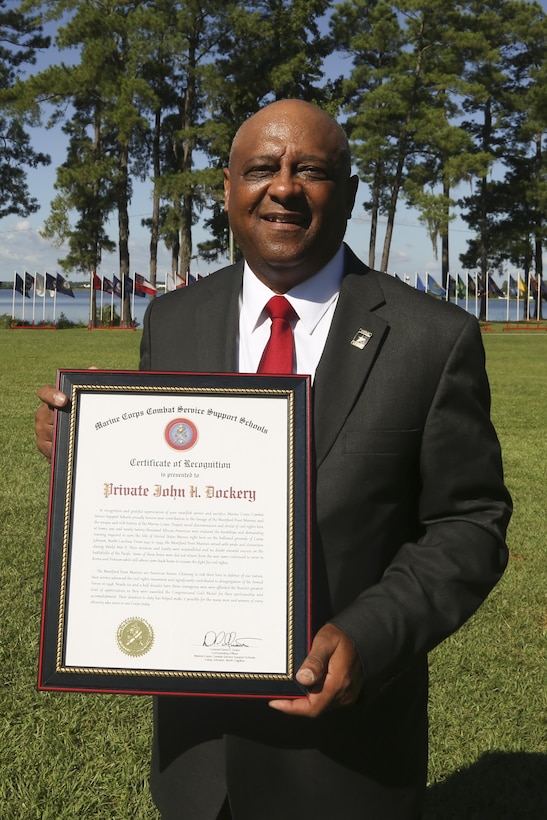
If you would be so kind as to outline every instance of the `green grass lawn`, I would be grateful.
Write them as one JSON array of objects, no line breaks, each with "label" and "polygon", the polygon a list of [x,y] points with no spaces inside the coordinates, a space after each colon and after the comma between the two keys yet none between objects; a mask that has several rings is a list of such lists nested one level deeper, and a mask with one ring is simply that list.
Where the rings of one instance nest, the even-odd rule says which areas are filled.
[{"label": "green grass lawn", "polygon": [[[0,679],[1,683],[0,820],[154,820],[157,816],[148,793],[148,769],[151,726],[151,701],[145,697],[36,692],[36,679],[49,467],[34,447],[32,428],[38,386],[55,381],[56,367],[136,368],[140,332],[69,330],[64,331],[0,330],[0,439],[2,446],[0,501],[2,560],[0,564]],[[493,397],[493,416],[502,441],[508,485],[514,497],[515,511],[509,535],[511,561],[502,581],[474,619],[431,655],[431,700],[430,797],[426,820],[544,820],[547,816],[547,673],[545,643],[547,628],[547,537],[545,492],[547,468],[547,332],[504,333],[496,326],[484,336]]]}]

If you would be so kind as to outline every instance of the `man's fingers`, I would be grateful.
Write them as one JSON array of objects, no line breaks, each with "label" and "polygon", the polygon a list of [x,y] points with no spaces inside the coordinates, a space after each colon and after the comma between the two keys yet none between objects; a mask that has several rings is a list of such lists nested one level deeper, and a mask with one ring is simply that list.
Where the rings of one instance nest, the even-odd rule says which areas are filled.
[{"label": "man's fingers", "polygon": [[269,702],[270,707],[287,714],[315,717],[329,710],[348,706],[354,703],[359,696],[363,683],[363,677],[359,657],[351,640],[342,632],[331,624],[326,624],[315,636],[309,654],[302,664],[296,675],[296,679],[308,689],[307,697],[293,700],[274,700]]},{"label": "man's fingers", "polygon": [[66,395],[53,387],[48,385],[40,388],[38,395],[42,402],[35,413],[35,430],[36,444],[39,451],[49,460],[51,460],[52,450],[54,408],[63,408],[67,403],[68,399]]},{"label": "man's fingers", "polygon": [[341,640],[346,639],[342,632],[328,623],[317,633],[312,643],[310,651],[308,655],[301,665],[295,677],[299,683],[309,688],[321,686],[328,671],[331,658],[338,647]]},{"label": "man's fingers", "polygon": [[326,674],[328,663],[328,658],[316,653],[310,653],[307,657],[298,671],[296,675],[296,679],[300,684],[309,688],[320,686]]},{"label": "man's fingers", "polygon": [[38,397],[44,404],[49,405],[50,408],[60,408],[66,405],[68,399],[66,395],[52,386],[50,385],[44,385],[38,391]]}]

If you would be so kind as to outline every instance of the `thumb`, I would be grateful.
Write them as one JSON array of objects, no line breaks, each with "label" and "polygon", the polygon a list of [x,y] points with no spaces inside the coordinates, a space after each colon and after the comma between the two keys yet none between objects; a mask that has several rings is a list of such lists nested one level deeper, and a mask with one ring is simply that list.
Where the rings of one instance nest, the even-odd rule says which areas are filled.
[{"label": "thumb", "polygon": [[305,660],[296,675],[297,681],[302,685],[308,688],[315,686],[323,680],[325,675],[325,667],[317,657],[309,655]]},{"label": "thumb", "polygon": [[310,688],[321,684],[326,676],[329,662],[333,649],[330,643],[322,639],[321,630],[313,641],[310,651],[308,655],[301,665],[296,675],[297,681],[304,686]]}]

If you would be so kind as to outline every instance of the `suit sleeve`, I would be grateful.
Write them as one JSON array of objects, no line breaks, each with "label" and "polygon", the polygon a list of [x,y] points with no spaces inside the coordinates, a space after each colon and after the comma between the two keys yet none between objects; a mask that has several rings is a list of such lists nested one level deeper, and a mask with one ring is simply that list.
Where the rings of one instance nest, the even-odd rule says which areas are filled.
[{"label": "suit sleeve", "polygon": [[502,575],[507,561],[505,534],[511,511],[511,500],[504,485],[499,444],[489,417],[490,393],[484,366],[484,352],[477,322],[471,321],[464,324],[445,364],[425,421],[419,455],[420,492],[419,497],[420,538],[401,544],[379,582],[364,591],[331,621],[352,638],[359,653],[368,686],[373,690],[389,681],[462,625],[478,607]]}]

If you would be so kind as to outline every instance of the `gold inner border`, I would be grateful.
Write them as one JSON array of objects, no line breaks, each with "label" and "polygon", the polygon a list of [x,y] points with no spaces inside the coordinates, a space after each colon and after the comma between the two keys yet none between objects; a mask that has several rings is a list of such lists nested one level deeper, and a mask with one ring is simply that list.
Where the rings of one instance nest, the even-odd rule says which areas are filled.
[{"label": "gold inner border", "polygon": [[[65,491],[62,555],[60,583],[60,602],[57,637],[56,673],[87,674],[121,676],[215,680],[266,681],[291,681],[294,676],[294,521],[294,484],[295,454],[294,391],[280,388],[249,388],[165,387],[145,385],[113,385],[80,384],[72,386],[67,468],[67,477]],[[70,547],[70,529],[72,489],[76,440],[76,422],[79,393],[90,392],[125,392],[205,395],[212,394],[244,395],[257,396],[264,395],[284,397],[288,399],[288,432],[289,436],[288,459],[288,541],[287,545],[288,565],[287,659],[287,673],[235,673],[117,668],[83,667],[63,666],[63,655],[65,638],[64,629],[67,600],[68,563]]]}]

